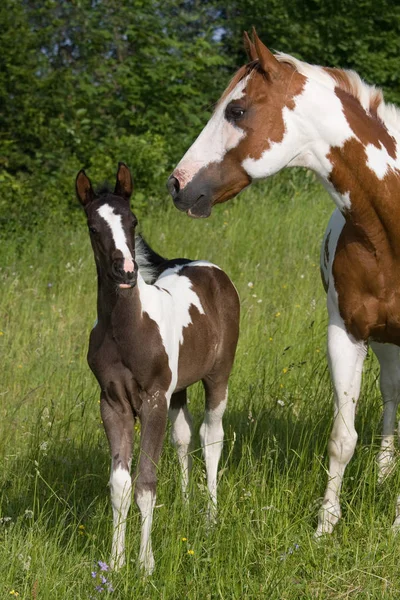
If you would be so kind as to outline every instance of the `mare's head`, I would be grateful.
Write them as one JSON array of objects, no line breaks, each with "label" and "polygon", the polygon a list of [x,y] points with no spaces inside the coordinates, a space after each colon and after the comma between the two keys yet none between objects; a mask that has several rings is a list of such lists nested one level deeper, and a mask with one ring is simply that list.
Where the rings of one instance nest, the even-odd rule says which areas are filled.
[{"label": "mare's head", "polygon": [[[285,134],[284,110],[293,110],[295,103],[294,99],[302,90],[304,79],[292,66],[276,58],[261,41],[254,31],[254,43],[245,32],[245,43],[250,62],[238,70],[217,104],[216,109],[209,122],[182,159],[170,177],[167,186],[177,208],[194,217],[209,217],[213,205],[230,199],[251,183],[252,179],[271,175],[284,167],[294,157],[285,148],[281,153],[278,148]],[[273,158],[266,166],[261,159],[264,150],[277,147]]]},{"label": "mare's head", "polygon": [[118,170],[114,192],[104,188],[95,194],[90,180],[82,169],[78,174],[76,180],[76,192],[79,200],[85,210],[91,242],[94,253],[99,276],[107,279],[109,283],[119,289],[128,289],[136,286],[138,269],[135,259],[135,228],[137,224],[137,219],[130,209],[130,199],[133,189],[131,174],[127,166],[120,162]]}]

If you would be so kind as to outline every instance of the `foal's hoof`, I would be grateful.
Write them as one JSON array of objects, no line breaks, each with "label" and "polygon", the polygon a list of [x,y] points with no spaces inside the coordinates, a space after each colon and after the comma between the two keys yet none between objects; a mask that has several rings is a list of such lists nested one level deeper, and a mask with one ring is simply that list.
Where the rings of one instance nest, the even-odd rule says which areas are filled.
[{"label": "foal's hoof", "polygon": [[155,567],[155,562],[154,557],[152,553],[147,553],[144,557],[139,559],[140,565],[141,568],[145,577],[151,576],[154,571]]}]

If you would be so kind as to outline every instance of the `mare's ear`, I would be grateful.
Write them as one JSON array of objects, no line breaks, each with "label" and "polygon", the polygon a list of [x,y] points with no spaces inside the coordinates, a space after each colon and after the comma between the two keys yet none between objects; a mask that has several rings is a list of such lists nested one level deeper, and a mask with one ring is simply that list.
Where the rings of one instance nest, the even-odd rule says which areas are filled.
[{"label": "mare's ear", "polygon": [[76,194],[81,204],[85,207],[91,202],[92,202],[95,196],[90,179],[87,176],[84,170],[82,168],[77,175],[75,184]]},{"label": "mare's ear", "polygon": [[260,65],[267,76],[271,78],[278,77],[281,69],[281,65],[273,54],[263,43],[258,36],[254,27],[253,26],[252,34],[253,32],[254,45],[256,52]]},{"label": "mare's ear", "polygon": [[248,31],[244,31],[243,36],[243,40],[246,53],[250,61],[254,61],[258,59],[258,57],[256,49],[254,44],[250,38],[247,32]]},{"label": "mare's ear", "polygon": [[126,164],[122,162],[119,162],[115,188],[114,194],[122,197],[129,201],[133,191],[133,182],[130,171]]}]

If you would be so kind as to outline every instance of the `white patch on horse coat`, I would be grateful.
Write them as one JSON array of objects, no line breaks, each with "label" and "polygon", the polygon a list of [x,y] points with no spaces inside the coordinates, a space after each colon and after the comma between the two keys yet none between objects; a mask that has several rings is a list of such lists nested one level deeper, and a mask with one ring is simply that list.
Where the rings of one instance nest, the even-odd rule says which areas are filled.
[{"label": "white patch on horse coat", "polygon": [[[328,179],[332,169],[332,164],[328,158],[331,147],[342,147],[347,140],[355,137],[344,114],[341,101],[333,91],[333,86],[327,87],[316,81],[310,79],[306,81],[303,92],[295,97],[295,106],[292,110],[285,106],[282,112],[285,130],[282,141],[271,145],[258,159],[246,158],[241,165],[253,180],[270,176],[286,166],[302,166],[312,169],[321,176],[328,187],[328,191],[332,192]],[[349,196],[343,195],[339,197],[335,194],[333,198],[339,208],[350,207]]]},{"label": "white patch on horse coat", "polygon": [[189,278],[178,273],[184,268],[189,267],[203,266],[219,268],[212,264],[202,261],[194,261],[185,265],[181,265],[165,270],[153,285],[147,285],[138,270],[138,282],[142,311],[147,313],[151,319],[157,323],[168,358],[171,375],[171,380],[166,399],[169,407],[170,398],[176,387],[178,376],[178,366],[180,345],[183,341],[184,328],[191,324],[190,307],[195,306],[201,315],[205,312],[198,296],[192,289],[192,284]]},{"label": "white patch on horse coat", "polygon": [[113,524],[114,528],[112,546],[112,568],[118,568],[122,567],[125,561],[124,551],[125,547],[125,536],[127,516],[131,502],[131,492],[132,486],[131,477],[128,471],[119,466],[117,469],[111,471],[110,482],[111,498],[113,513]]},{"label": "white patch on horse coat", "polygon": [[103,204],[97,211],[100,216],[106,221],[111,230],[116,249],[122,252],[124,259],[124,267],[125,272],[133,272],[134,269],[133,258],[127,245],[125,233],[122,226],[121,215],[115,213],[113,208],[108,204]]},{"label": "white patch on horse coat", "polygon": [[[228,391],[226,391],[225,397],[215,409],[206,411],[204,420],[200,429],[200,438],[206,465],[207,479],[207,483],[210,495],[211,501],[214,506],[217,504],[217,471],[223,445],[224,434],[222,422],[222,418],[227,405],[228,395]],[[214,509],[210,506],[211,511]]]},{"label": "white patch on horse coat", "polygon": [[382,180],[390,169],[400,169],[400,162],[398,158],[394,159],[389,155],[385,147],[380,144],[379,148],[372,144],[368,144],[366,147],[367,161],[367,165],[376,175],[378,179]]},{"label": "white patch on horse coat", "polygon": [[239,82],[235,87],[217,107],[214,113],[203,130],[176,167],[175,172],[179,172],[179,178],[180,188],[183,189],[193,178],[200,169],[206,167],[208,164],[221,162],[228,151],[238,145],[240,141],[246,134],[240,127],[234,125],[225,119],[225,110],[227,105],[233,100],[237,100],[244,96],[244,91],[248,80],[251,75],[250,74]]},{"label": "white patch on horse coat", "polygon": [[151,532],[154,508],[156,499],[156,495],[149,490],[143,490],[136,496],[136,502],[141,514],[141,520],[142,522],[139,561],[141,565],[144,569],[146,574],[150,574],[153,572],[155,564],[151,542]]}]

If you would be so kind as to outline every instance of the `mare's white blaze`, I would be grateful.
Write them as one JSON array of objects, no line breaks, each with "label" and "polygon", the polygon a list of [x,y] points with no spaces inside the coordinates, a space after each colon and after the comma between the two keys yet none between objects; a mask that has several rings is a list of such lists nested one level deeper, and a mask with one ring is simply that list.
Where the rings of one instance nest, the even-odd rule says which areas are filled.
[{"label": "mare's white blaze", "polygon": [[380,144],[379,148],[372,144],[368,144],[366,147],[367,162],[367,166],[375,173],[377,177],[381,180],[385,177],[389,170],[396,169],[400,169],[400,161],[397,157],[394,159],[389,155],[385,147]]},{"label": "mare's white blaze", "polygon": [[142,522],[139,561],[141,565],[144,569],[146,574],[150,574],[153,572],[155,564],[151,542],[151,532],[154,508],[156,499],[156,495],[150,490],[143,490],[136,495],[136,502],[141,514],[141,520]]},{"label": "mare's white blaze", "polygon": [[245,132],[225,119],[225,110],[227,105],[233,100],[237,100],[244,96],[246,84],[251,74],[237,84],[235,87],[217,107],[214,113],[203,130],[176,167],[175,172],[178,176],[181,190],[189,183],[200,169],[207,166],[208,164],[221,162],[227,152],[238,145],[241,139],[245,136]]},{"label": "mare's white blaze", "polygon": [[[273,143],[258,159],[247,158],[242,162],[242,166],[252,179],[264,178],[273,174],[286,166],[302,166],[312,169],[321,176],[330,193],[334,190],[328,179],[332,169],[332,164],[328,157],[331,147],[342,147],[347,140],[355,137],[354,133],[350,127],[343,111],[343,106],[332,85],[328,87],[312,79],[308,79],[305,84],[302,93],[295,97],[295,106],[292,110],[285,106],[282,112],[285,130],[281,142]],[[350,202],[348,195],[336,195],[332,197],[339,208],[349,208]]]},{"label": "mare's white blaze", "polygon": [[111,471],[110,482],[111,499],[113,512],[113,524],[114,528],[112,544],[112,567],[117,569],[123,566],[125,559],[124,553],[125,545],[125,536],[127,515],[131,502],[131,493],[132,485],[130,473],[125,469],[120,467]]},{"label": "mare's white blaze", "polygon": [[197,294],[193,291],[191,282],[189,278],[178,273],[186,266],[194,267],[199,266],[217,267],[204,261],[196,261],[165,270],[154,285],[147,285],[138,271],[138,282],[142,311],[147,313],[151,319],[157,323],[168,358],[171,375],[171,380],[166,399],[169,407],[170,398],[176,387],[178,378],[178,366],[180,345],[183,341],[183,333],[185,328],[192,323],[190,312],[191,306],[195,306],[201,315],[205,313],[204,309]]},{"label": "mare's white blaze", "polygon": [[212,505],[216,506],[217,500],[217,475],[218,465],[222,450],[223,444],[224,434],[222,422],[222,418],[227,405],[228,391],[226,391],[225,397],[215,409],[206,411],[204,420],[200,429],[200,438],[206,465],[207,477],[207,483],[212,504],[210,508],[213,513]]},{"label": "mare's white blaze", "polygon": [[100,216],[106,221],[111,230],[116,249],[122,252],[124,259],[124,272],[133,272],[134,270],[133,258],[127,245],[125,233],[122,226],[121,215],[115,213],[113,208],[108,204],[103,204],[97,211]]}]

